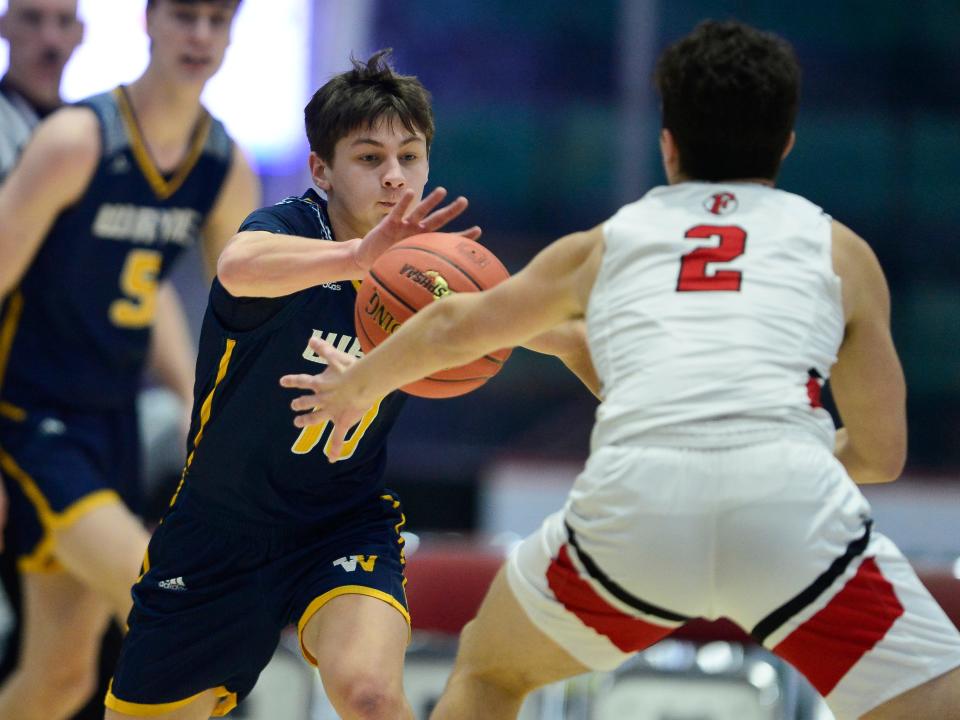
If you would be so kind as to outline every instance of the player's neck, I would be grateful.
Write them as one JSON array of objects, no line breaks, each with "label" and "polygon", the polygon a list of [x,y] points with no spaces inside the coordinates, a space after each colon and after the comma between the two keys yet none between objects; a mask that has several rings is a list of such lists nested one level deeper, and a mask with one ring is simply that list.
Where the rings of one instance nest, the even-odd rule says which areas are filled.
[{"label": "player's neck", "polygon": [[352,221],[347,212],[334,201],[328,200],[327,212],[330,220],[334,240],[339,241],[344,241],[364,236],[370,230],[365,230]]},{"label": "player's neck", "polygon": [[[45,88],[39,85],[30,82],[28,78],[21,78],[12,70],[2,77],[3,85],[22,97],[41,117],[48,114],[63,104],[62,99],[56,91],[50,92],[44,92]],[[59,87],[59,80],[56,86]]]},{"label": "player's neck", "polygon": [[678,172],[669,176],[668,180],[669,184],[673,185],[688,182],[710,182],[716,184],[757,184],[771,187],[775,187],[775,181],[769,178],[736,178],[712,181],[689,177]]},{"label": "player's neck", "polygon": [[199,99],[201,88],[178,86],[165,81],[154,74],[149,70],[126,89],[137,122],[151,153],[161,167],[167,169],[177,164],[187,149],[197,123],[204,111]]}]

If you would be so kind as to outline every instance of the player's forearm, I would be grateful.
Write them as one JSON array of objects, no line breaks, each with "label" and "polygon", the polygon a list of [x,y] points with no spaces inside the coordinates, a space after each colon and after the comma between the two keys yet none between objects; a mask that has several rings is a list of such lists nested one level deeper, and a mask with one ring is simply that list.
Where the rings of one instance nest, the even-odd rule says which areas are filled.
[{"label": "player's forearm", "polygon": [[851,441],[847,427],[837,430],[834,454],[844,467],[852,479],[858,484],[875,484],[888,483],[896,480],[902,471],[905,457],[905,450],[901,452],[896,448],[885,448],[873,453],[863,453]]},{"label": "player's forearm", "polygon": [[355,261],[355,248],[359,240],[331,242],[310,238],[282,235],[261,231],[247,231],[234,237],[221,254],[217,264],[217,274],[220,281],[230,294],[236,297],[279,297],[327,282],[362,278],[363,272]]},{"label": "player's forearm", "polygon": [[152,330],[149,361],[151,368],[159,380],[178,395],[187,407],[192,406],[194,377],[195,353],[186,318],[178,295],[173,287],[168,283],[163,283],[158,291],[156,319]]},{"label": "player's forearm", "polygon": [[471,294],[447,297],[418,312],[404,323],[401,329],[352,366],[345,374],[345,378],[366,397],[376,398],[440,370],[464,364],[501,347],[484,338],[483,333],[471,332],[472,323],[470,317],[477,304],[478,294]]}]

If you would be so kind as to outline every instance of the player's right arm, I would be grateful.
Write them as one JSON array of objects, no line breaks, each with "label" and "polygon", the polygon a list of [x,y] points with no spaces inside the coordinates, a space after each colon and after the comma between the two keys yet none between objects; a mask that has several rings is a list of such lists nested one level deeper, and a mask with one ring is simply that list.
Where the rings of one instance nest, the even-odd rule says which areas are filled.
[{"label": "player's right arm", "polygon": [[834,269],[841,279],[845,320],[845,334],[831,376],[831,389],[844,426],[837,434],[835,453],[855,482],[862,484],[890,482],[900,475],[906,458],[907,436],[905,402],[906,394],[904,377],[890,331],[890,299],[887,284],[878,260],[865,241],[840,223],[833,222],[832,249]]},{"label": "player's right arm", "polygon": [[66,108],[57,112],[38,126],[17,164],[0,188],[0,288],[0,297],[7,295],[19,282],[60,212],[78,200],[86,189],[95,171],[100,155],[99,129],[94,112],[85,108]]},{"label": "player's right arm", "polygon": [[[350,239],[335,243],[319,242],[315,239],[260,230],[242,231],[233,237],[220,255],[217,265],[217,275],[224,288],[235,297],[280,297],[327,282],[361,279],[377,257],[394,244],[415,234],[436,231],[461,214],[467,207],[467,199],[460,197],[440,209],[436,209],[446,195],[446,189],[437,188],[410,210],[415,195],[410,191],[406,192],[383,220],[362,238]],[[473,239],[480,235],[479,228],[472,228],[460,234]]]}]

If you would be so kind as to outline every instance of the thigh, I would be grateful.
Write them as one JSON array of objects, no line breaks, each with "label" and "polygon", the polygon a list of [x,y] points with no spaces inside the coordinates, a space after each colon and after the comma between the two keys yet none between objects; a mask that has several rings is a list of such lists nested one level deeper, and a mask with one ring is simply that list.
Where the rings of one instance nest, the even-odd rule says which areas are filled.
[{"label": "thigh", "polygon": [[84,513],[69,524],[54,530],[54,553],[61,565],[69,572],[106,597],[119,618],[125,619],[131,605],[130,588],[136,582],[149,540],[149,535],[140,522],[127,508],[118,497]]},{"label": "thigh", "polygon": [[536,625],[518,601],[507,580],[506,570],[501,569],[493,581],[475,618],[465,628],[461,636],[456,663],[458,669],[486,678],[506,687],[514,687],[523,692],[586,672],[590,669]]},{"label": "thigh", "polygon": [[[349,604],[355,609],[367,608],[393,623],[400,620],[409,629],[409,615],[404,588],[402,537],[399,532],[404,520],[399,500],[385,493],[366,514],[358,515],[353,523],[342,524],[339,529],[316,537],[285,558],[285,567],[278,567],[273,570],[277,586],[288,588],[294,599],[291,621],[297,625],[302,651],[308,663],[317,664],[304,638],[304,632],[314,617],[335,600],[345,597],[364,597],[367,601]],[[363,628],[353,628],[357,632],[363,632]]]},{"label": "thigh", "polygon": [[313,658],[326,687],[337,686],[364,673],[376,675],[378,682],[387,688],[402,688],[402,673],[404,657],[410,634],[407,618],[391,605],[377,598],[360,594],[345,594],[334,598],[314,614],[306,624],[301,635],[304,650]]}]

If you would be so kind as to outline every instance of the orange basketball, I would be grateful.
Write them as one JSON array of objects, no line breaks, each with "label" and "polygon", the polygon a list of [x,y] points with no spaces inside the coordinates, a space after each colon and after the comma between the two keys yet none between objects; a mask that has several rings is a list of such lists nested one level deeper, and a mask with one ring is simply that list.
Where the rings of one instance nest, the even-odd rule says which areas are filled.
[{"label": "orange basketball", "polygon": [[[477,291],[489,288],[509,277],[509,273],[492,252],[475,241],[455,234],[434,232],[410,237],[384,252],[375,262],[361,283],[355,306],[355,321],[357,336],[364,352],[368,352],[385,339],[416,311],[452,293]],[[512,351],[506,347],[465,365],[440,371],[400,389],[410,394],[428,398],[455,397],[478,388],[499,371]]]}]

